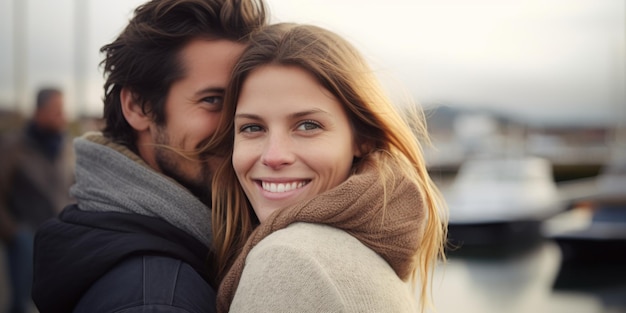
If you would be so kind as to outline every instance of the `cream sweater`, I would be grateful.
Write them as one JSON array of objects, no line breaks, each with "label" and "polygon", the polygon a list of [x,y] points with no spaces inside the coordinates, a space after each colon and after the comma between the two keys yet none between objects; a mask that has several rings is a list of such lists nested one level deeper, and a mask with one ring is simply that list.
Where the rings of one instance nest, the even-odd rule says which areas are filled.
[{"label": "cream sweater", "polygon": [[409,284],[401,280],[385,260],[352,236],[342,230],[319,224],[295,223],[266,237],[253,248],[247,256],[244,269],[229,312],[417,312],[416,298]]}]

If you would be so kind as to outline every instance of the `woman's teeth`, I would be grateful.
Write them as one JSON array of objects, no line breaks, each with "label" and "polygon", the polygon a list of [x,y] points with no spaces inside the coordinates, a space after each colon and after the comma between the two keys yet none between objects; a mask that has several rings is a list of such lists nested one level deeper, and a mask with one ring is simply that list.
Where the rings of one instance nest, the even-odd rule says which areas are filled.
[{"label": "woman's teeth", "polygon": [[282,183],[278,183],[262,182],[262,186],[263,190],[268,191],[273,193],[277,193],[286,192],[300,188],[307,184],[307,182],[303,181],[298,181],[300,182]]}]

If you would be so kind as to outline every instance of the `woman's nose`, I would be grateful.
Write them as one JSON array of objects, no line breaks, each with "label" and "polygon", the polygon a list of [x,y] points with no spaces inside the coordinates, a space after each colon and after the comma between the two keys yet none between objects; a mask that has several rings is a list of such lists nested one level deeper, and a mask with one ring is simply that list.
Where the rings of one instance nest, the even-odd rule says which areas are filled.
[{"label": "woman's nose", "polygon": [[273,169],[279,169],[285,166],[293,163],[295,159],[295,155],[292,150],[293,149],[293,145],[288,135],[278,134],[270,134],[264,148],[262,156],[262,164]]}]

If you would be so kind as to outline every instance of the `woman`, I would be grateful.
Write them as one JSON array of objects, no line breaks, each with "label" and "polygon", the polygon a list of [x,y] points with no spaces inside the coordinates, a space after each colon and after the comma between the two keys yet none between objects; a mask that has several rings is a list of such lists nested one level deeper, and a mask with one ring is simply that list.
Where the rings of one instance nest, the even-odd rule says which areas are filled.
[{"label": "woman", "polygon": [[[428,175],[415,131],[422,137],[427,138],[423,119],[414,120],[413,130],[395,109],[364,60],[349,43],[332,32],[313,26],[290,24],[275,24],[251,36],[251,43],[235,67],[225,98],[221,134],[214,146],[227,148],[228,161],[215,173],[213,187],[213,233],[222,281],[218,293],[218,312],[401,312],[414,311],[428,302],[428,289],[434,266],[443,253],[447,224],[442,198]],[[416,304],[413,285],[419,279],[420,305]]]}]

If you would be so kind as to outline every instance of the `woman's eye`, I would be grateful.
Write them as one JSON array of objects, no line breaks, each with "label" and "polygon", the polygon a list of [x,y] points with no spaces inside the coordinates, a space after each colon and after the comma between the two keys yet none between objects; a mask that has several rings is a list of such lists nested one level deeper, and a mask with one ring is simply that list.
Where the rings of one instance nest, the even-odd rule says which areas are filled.
[{"label": "woman's eye", "polygon": [[312,121],[305,121],[301,123],[300,123],[297,128],[299,130],[307,131],[316,129],[321,128],[321,125],[316,122]]},{"label": "woman's eye", "polygon": [[243,126],[239,128],[240,132],[247,133],[259,132],[263,130],[261,126],[257,125],[243,125]]}]

